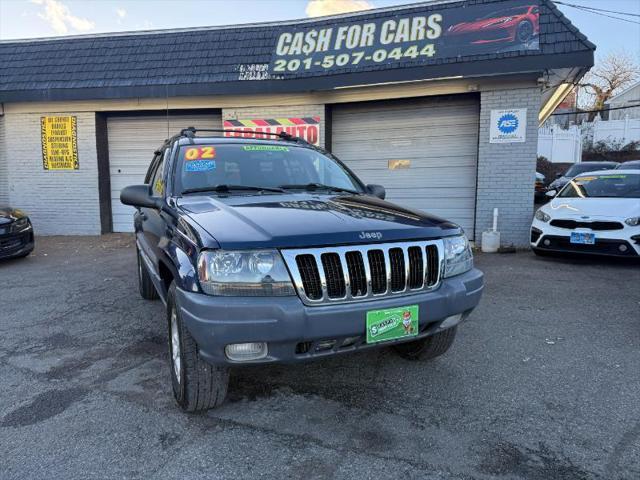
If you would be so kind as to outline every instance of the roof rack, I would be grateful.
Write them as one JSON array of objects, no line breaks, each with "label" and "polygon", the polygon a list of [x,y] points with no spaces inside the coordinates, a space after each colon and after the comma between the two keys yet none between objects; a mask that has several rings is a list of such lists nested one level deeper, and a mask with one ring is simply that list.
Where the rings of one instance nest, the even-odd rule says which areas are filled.
[{"label": "roof rack", "polygon": [[[304,139],[292,135],[284,131],[277,133],[249,130],[241,130],[242,133],[251,133],[257,135],[266,135],[276,137],[283,140],[294,142],[306,145],[312,145]],[[191,126],[181,130],[179,136],[190,138],[190,139],[195,138],[195,133],[200,132],[235,133],[239,130],[227,129],[202,129]]]},{"label": "roof rack", "polygon": [[[234,133],[238,130],[222,129],[202,129],[191,126],[181,130],[180,136],[195,137],[196,132],[207,132],[230,133]],[[242,132],[246,132],[258,134],[274,136],[287,140],[291,140],[297,138],[286,132],[275,133],[265,132],[258,132],[250,130],[242,130]]]}]

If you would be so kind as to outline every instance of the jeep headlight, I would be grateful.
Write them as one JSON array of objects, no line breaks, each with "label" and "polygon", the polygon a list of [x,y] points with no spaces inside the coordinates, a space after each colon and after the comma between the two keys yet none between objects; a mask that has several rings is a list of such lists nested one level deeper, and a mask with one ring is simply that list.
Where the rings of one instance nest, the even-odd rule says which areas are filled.
[{"label": "jeep headlight", "polygon": [[258,250],[236,251],[213,250],[202,252],[198,259],[198,274],[201,286],[204,292],[211,295],[228,296],[284,296],[295,295],[295,291],[283,260],[279,252],[274,250]]},{"label": "jeep headlight", "polygon": [[470,270],[473,266],[473,256],[467,237],[464,235],[453,237],[448,237],[444,238],[444,257],[445,261],[444,270],[444,278],[446,278],[461,274]]},{"label": "jeep headlight", "polygon": [[536,211],[535,216],[536,219],[546,223],[547,222],[549,221],[551,217],[540,209]]},{"label": "jeep headlight", "polygon": [[15,221],[11,226],[13,232],[19,232],[24,230],[28,228],[29,226],[29,222],[28,218],[24,217]]}]

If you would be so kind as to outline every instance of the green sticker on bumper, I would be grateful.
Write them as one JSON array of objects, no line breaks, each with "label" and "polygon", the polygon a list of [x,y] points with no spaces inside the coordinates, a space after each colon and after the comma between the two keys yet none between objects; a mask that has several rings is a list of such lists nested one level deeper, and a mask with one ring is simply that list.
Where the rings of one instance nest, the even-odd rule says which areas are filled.
[{"label": "green sticker on bumper", "polygon": [[414,336],[418,334],[419,321],[418,316],[418,305],[394,308],[393,309],[379,310],[367,312],[366,323],[366,343],[373,343],[397,339],[405,337]]}]

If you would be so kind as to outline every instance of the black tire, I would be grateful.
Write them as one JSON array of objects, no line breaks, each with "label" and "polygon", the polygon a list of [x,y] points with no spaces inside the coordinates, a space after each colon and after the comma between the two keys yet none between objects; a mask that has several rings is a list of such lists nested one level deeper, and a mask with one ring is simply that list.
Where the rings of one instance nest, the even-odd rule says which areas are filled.
[{"label": "black tire", "polygon": [[416,341],[399,344],[393,347],[397,354],[406,359],[411,360],[426,360],[435,358],[446,353],[453,343],[457,332],[457,327],[453,327],[443,331]]},{"label": "black tire", "polygon": [[142,298],[146,300],[155,300],[159,298],[159,296],[152,281],[149,273],[146,266],[143,261],[140,252],[136,249],[137,255],[137,272],[139,292]]},{"label": "black tire", "polygon": [[527,20],[523,20],[517,27],[515,37],[517,43],[525,43],[530,40],[533,36],[534,31],[533,24]]},{"label": "black tire", "polygon": [[[204,411],[218,406],[223,403],[227,393],[229,378],[229,370],[225,367],[214,366],[203,360],[198,351],[198,346],[181,319],[180,310],[176,305],[175,285],[173,282],[169,288],[167,301],[168,344],[173,393],[177,402],[184,411],[191,412]],[[177,343],[179,347],[177,357],[181,360],[177,369],[174,357],[174,350],[172,336],[177,333]],[[175,324],[176,332],[173,331],[172,322],[172,315],[175,315]]]}]

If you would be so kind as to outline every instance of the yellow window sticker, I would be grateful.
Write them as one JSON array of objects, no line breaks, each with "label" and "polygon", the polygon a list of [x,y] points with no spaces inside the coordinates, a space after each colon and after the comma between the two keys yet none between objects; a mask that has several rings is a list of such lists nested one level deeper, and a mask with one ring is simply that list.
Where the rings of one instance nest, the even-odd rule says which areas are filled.
[{"label": "yellow window sticker", "polygon": [[186,161],[193,161],[207,159],[215,159],[216,155],[215,147],[211,146],[203,146],[201,147],[193,147],[186,149],[184,157]]}]

